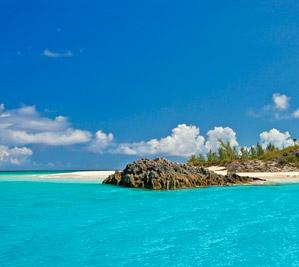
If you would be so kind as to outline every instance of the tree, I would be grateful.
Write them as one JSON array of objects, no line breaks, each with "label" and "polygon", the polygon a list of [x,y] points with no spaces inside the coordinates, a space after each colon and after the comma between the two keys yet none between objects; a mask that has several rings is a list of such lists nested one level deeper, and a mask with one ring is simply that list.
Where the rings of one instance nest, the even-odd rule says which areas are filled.
[{"label": "tree", "polygon": [[220,161],[227,162],[231,162],[236,158],[238,157],[237,152],[237,150],[231,146],[230,142],[225,143],[221,140],[219,140],[220,146],[218,150],[218,153]]},{"label": "tree", "polygon": [[201,154],[197,155],[199,156],[193,155],[192,155],[190,159],[189,158],[188,163],[194,166],[200,166],[204,165],[206,161],[205,157]]},{"label": "tree", "polygon": [[248,149],[243,147],[242,146],[240,150],[241,154],[241,157],[240,155],[241,159],[246,160],[250,158],[250,154]]},{"label": "tree", "polygon": [[265,152],[262,146],[258,143],[257,142],[256,149],[257,158],[261,158],[265,153]]},{"label": "tree", "polygon": [[267,151],[275,151],[276,149],[276,147],[271,143],[269,143],[266,148]]},{"label": "tree", "polygon": [[257,157],[257,150],[255,146],[252,146],[250,149],[250,158],[252,159],[256,159]]},{"label": "tree", "polygon": [[219,159],[217,155],[217,153],[213,152],[210,150],[207,155],[207,161],[210,163],[215,163],[219,161]]},{"label": "tree", "polygon": [[206,160],[204,156],[205,155],[199,154],[197,158],[197,161],[201,163],[204,163]]},{"label": "tree", "polygon": [[196,155],[192,155],[190,159],[188,161],[189,164],[196,166],[197,164],[197,159]]}]

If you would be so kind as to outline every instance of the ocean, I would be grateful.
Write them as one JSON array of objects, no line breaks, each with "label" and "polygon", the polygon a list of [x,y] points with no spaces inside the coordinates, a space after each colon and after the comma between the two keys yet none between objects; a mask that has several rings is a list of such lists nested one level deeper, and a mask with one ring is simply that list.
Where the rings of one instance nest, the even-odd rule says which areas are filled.
[{"label": "ocean", "polygon": [[48,267],[103,266],[127,267],[144,266],[299,266],[299,185],[214,187],[175,191],[154,191],[120,188],[108,185],[97,184],[29,182],[19,181],[7,181],[0,178],[0,267],[21,267],[44,266]]}]

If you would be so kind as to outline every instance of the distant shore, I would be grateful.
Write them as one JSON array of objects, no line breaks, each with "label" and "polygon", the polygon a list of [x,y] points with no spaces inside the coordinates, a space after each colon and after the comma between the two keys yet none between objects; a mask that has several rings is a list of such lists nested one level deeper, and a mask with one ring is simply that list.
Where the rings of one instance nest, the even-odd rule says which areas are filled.
[{"label": "distant shore", "polygon": [[0,176],[0,181],[29,181],[50,182],[54,182],[87,183],[100,183],[110,175],[114,173],[114,171],[84,171],[64,172],[60,172],[58,171],[54,173],[46,173],[44,174],[39,172],[27,174],[25,171],[21,176],[19,172],[15,175],[9,171],[9,175],[5,175],[3,172]]},{"label": "distant shore", "polygon": [[[27,175],[25,171],[21,176],[20,174],[14,175],[9,171],[9,175],[5,175],[4,171],[0,176],[0,181],[27,181],[50,182],[77,183],[95,183],[99,184],[103,182],[108,176],[115,173],[115,171],[84,171],[64,172],[60,172],[58,171],[54,173],[48,173],[44,174],[39,172],[35,173],[33,172]],[[299,172],[238,172],[237,174],[240,176],[246,176],[256,178],[264,179],[265,181],[258,182],[255,184],[262,185],[287,184],[294,183],[299,183]],[[214,166],[206,168],[218,174],[225,175],[227,174],[227,168],[220,166]]]},{"label": "distant shore", "polygon": [[[265,185],[278,184],[280,184],[299,183],[299,172],[292,172],[237,172],[237,175],[242,176],[243,176],[253,177],[258,178],[266,180],[262,182],[257,182],[257,184]],[[208,169],[217,173],[217,174],[226,175],[228,170],[224,167],[220,166],[213,166],[208,168]]]}]

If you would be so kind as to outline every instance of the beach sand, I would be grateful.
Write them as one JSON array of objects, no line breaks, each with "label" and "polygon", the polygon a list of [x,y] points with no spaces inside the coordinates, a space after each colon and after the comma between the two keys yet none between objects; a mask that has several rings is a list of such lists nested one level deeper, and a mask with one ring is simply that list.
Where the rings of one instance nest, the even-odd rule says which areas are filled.
[{"label": "beach sand", "polygon": [[[258,178],[263,179],[266,181],[258,182],[256,183],[258,184],[265,184],[263,185],[270,184],[284,184],[295,183],[299,183],[299,172],[240,172],[242,173],[237,173],[237,175]],[[226,175],[227,174],[227,170],[223,167],[219,166],[212,166],[208,168],[208,169],[217,173],[218,174]]]},{"label": "beach sand", "polygon": [[[27,181],[50,182],[78,183],[103,183],[101,182],[116,171],[76,171],[74,172],[67,172],[44,174],[36,174],[12,176],[6,177],[2,175],[1,180],[16,181]],[[286,184],[295,183],[299,183],[299,172],[241,172],[243,173],[236,173],[241,176],[247,176],[266,180],[255,183],[261,185]],[[208,168],[209,170],[213,171],[218,174],[225,175],[227,174],[227,170],[223,167],[219,166],[213,166]]]},{"label": "beach sand", "polygon": [[41,177],[46,178],[69,178],[70,176],[73,178],[79,179],[92,178],[100,178],[104,179],[115,172],[116,171],[78,171],[74,172],[62,173],[57,173],[45,175],[41,175]]},{"label": "beach sand", "polygon": [[295,183],[299,183],[299,172],[258,172],[254,173],[250,172],[245,172],[241,173],[236,173],[241,176],[246,176],[258,178],[266,180],[263,182],[258,182],[258,184],[284,184]]},{"label": "beach sand", "polygon": [[[104,179],[105,179],[110,175],[114,173],[114,171],[76,171],[78,172],[63,173],[59,173],[43,175],[37,175],[30,178],[35,180],[42,181],[64,182],[95,183],[102,183]],[[246,176],[263,179],[266,181],[257,182],[257,184],[263,185],[272,184],[280,184],[299,183],[299,172],[241,172],[243,173],[236,173],[241,176]],[[227,170],[223,167],[216,166],[212,166],[207,169],[214,171],[218,174],[225,175],[227,174]]]},{"label": "beach sand", "polygon": [[37,174],[12,175],[7,176],[3,175],[1,176],[1,180],[6,181],[29,181],[48,182],[52,182],[75,183],[102,183],[104,179],[105,179],[110,175],[114,173],[116,171],[76,171],[72,172],[67,172],[44,174]]},{"label": "beach sand", "polygon": [[110,175],[114,173],[116,171],[77,171],[75,172],[63,173],[59,173],[44,175],[40,175],[38,178],[42,180],[47,180],[71,182],[76,182],[97,183],[102,183],[104,179],[105,179]]}]

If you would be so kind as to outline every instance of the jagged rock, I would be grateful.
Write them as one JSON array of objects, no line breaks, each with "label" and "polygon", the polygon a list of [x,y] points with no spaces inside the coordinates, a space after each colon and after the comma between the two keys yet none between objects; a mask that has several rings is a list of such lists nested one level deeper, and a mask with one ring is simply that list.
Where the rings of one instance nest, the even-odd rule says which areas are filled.
[{"label": "jagged rock", "polygon": [[265,161],[259,160],[237,161],[235,161],[231,163],[227,166],[227,169],[229,173],[247,172],[286,172],[299,171],[298,167],[294,164],[286,162],[285,162],[282,157],[281,159]]},{"label": "jagged rock", "polygon": [[260,180],[256,178],[242,177],[235,174],[230,174],[225,176],[217,174],[204,168],[190,166],[186,164],[174,163],[162,158],[158,158],[153,160],[146,159],[142,159],[129,164],[126,167],[122,172],[117,172],[106,179],[103,183],[117,185],[127,187],[135,187],[159,190],[167,190],[185,188],[190,188],[202,186],[221,185],[221,186],[239,184],[246,184]]}]

